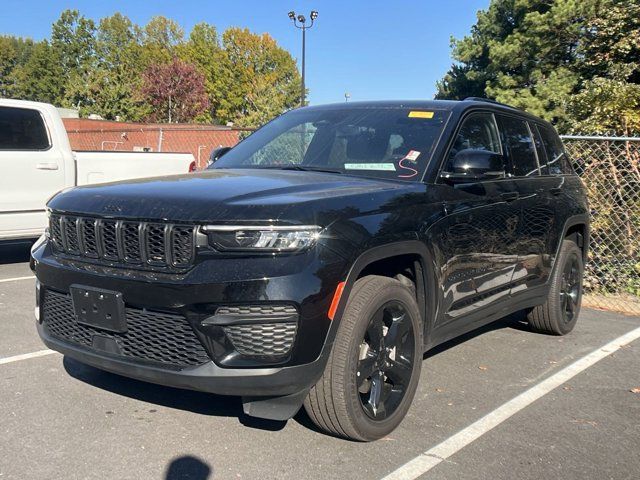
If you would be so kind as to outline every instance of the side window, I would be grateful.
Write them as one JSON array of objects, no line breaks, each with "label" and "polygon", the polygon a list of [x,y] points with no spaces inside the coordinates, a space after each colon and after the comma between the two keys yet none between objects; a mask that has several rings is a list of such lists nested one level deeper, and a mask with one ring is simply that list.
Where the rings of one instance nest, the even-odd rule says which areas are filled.
[{"label": "side window", "polygon": [[498,132],[493,114],[487,113],[474,113],[465,119],[457,135],[453,145],[449,152],[447,163],[448,164],[458,152],[468,149],[492,151],[490,152],[501,153],[501,147]]},{"label": "side window", "polygon": [[538,125],[538,129],[547,157],[547,163],[550,174],[556,175],[573,173],[573,171],[561,140],[553,130],[545,126]]},{"label": "side window", "polygon": [[29,109],[8,107],[0,107],[0,150],[45,150],[50,146],[47,131],[42,118],[38,111]]},{"label": "side window", "polygon": [[530,131],[533,134],[534,142],[539,161],[540,169],[542,175],[547,175],[549,172],[547,162],[546,152],[542,141],[536,124],[529,122]]},{"label": "side window", "polygon": [[500,115],[499,118],[504,141],[507,149],[511,168],[511,173],[515,176],[536,176],[540,174],[537,159],[536,152],[531,134],[527,123],[523,120],[513,117]]}]

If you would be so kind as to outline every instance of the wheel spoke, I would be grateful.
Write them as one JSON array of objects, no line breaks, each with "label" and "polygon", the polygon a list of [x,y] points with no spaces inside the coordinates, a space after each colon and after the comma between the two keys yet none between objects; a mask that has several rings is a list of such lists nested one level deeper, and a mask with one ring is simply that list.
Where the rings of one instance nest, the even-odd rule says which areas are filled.
[{"label": "wheel spoke", "polygon": [[384,406],[383,403],[383,398],[384,380],[380,372],[375,372],[371,379],[371,386],[369,398],[368,403],[371,409],[374,416],[377,416],[381,413]]},{"label": "wheel spoke", "polygon": [[375,362],[376,358],[369,353],[364,359],[360,360],[358,364],[358,368],[356,376],[357,386],[359,390],[365,381],[371,377],[374,372]]},{"label": "wheel spoke", "polygon": [[370,346],[373,350],[378,351],[383,345],[383,338],[384,316],[384,309],[380,308],[374,315],[367,331],[369,338],[370,342]]},{"label": "wheel spoke", "polygon": [[412,371],[412,365],[411,361],[402,357],[398,357],[394,360],[389,359],[389,367],[385,371],[386,375],[391,379],[395,387],[400,385],[406,387],[410,382]]},{"label": "wheel spoke", "polygon": [[398,342],[401,341],[402,337],[408,328],[406,324],[405,318],[405,314],[402,314],[400,317],[394,318],[384,338],[384,343],[386,347],[394,348],[394,346],[398,346]]}]

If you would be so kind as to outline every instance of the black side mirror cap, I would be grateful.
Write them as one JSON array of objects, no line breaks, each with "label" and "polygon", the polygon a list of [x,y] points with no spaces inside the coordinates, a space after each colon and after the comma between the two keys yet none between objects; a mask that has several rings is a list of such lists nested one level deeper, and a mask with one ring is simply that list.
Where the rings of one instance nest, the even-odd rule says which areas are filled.
[{"label": "black side mirror cap", "polygon": [[214,149],[211,153],[209,157],[209,162],[208,166],[212,165],[219,159],[229,151],[230,151],[232,147],[226,147],[222,146]]},{"label": "black side mirror cap", "polygon": [[467,182],[502,178],[506,177],[505,162],[503,155],[491,151],[472,149],[466,149],[458,152],[450,162],[448,166],[448,171],[441,172],[440,177],[453,182]]}]

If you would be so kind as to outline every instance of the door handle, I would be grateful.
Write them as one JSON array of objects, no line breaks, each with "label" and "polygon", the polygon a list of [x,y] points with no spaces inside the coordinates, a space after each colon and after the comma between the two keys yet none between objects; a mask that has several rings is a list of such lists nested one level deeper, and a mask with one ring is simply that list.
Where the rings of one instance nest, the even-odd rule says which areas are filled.
[{"label": "door handle", "polygon": [[518,192],[505,192],[499,195],[504,200],[508,202],[516,200],[520,197]]},{"label": "door handle", "polygon": [[36,164],[35,168],[41,170],[58,170],[60,166],[56,163],[39,163],[37,164]]},{"label": "door handle", "polygon": [[549,190],[551,194],[557,196],[561,194],[562,192],[562,188],[560,187],[554,187]]}]

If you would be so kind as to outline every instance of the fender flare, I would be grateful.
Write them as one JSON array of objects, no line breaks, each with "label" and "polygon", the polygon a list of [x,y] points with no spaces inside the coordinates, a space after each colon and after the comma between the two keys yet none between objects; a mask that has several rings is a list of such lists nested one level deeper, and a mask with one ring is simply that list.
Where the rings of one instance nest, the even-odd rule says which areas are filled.
[{"label": "fender flare", "polygon": [[568,217],[565,222],[563,227],[561,236],[556,247],[554,259],[554,269],[563,241],[571,227],[578,225],[584,225],[585,227],[584,244],[582,248],[583,252],[583,260],[586,264],[588,254],[590,239],[590,219],[588,214],[583,213]]},{"label": "fender flare", "polygon": [[[414,255],[418,257],[422,273],[422,285],[424,296],[424,305],[422,309],[425,339],[432,328],[437,310],[438,301],[435,297],[437,291],[436,268],[433,260],[434,256],[425,243],[417,240],[405,240],[386,244],[370,248],[359,255],[352,264],[345,280],[345,285],[338,304],[335,315],[326,337],[323,352],[331,349],[333,343],[352,288],[362,271],[369,265],[377,261],[403,255]],[[420,286],[416,285],[418,291]]]}]

